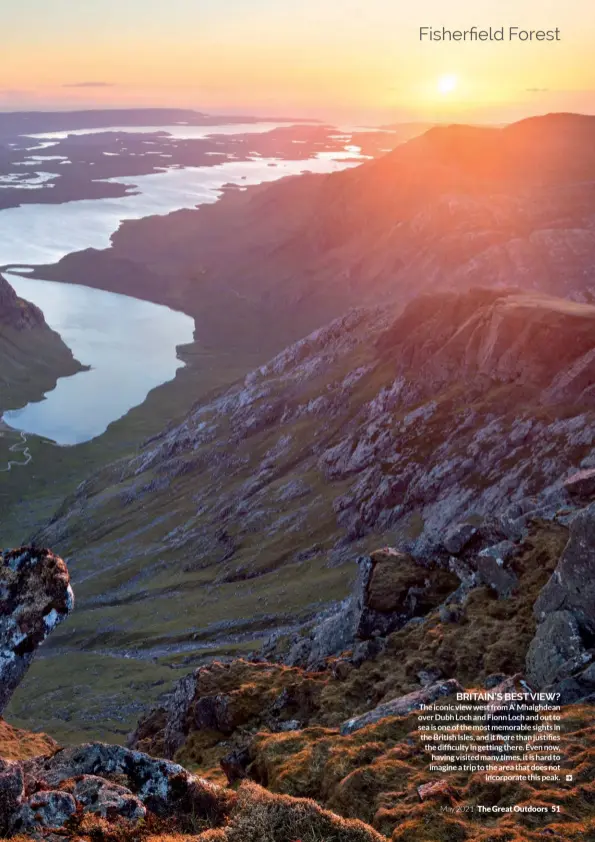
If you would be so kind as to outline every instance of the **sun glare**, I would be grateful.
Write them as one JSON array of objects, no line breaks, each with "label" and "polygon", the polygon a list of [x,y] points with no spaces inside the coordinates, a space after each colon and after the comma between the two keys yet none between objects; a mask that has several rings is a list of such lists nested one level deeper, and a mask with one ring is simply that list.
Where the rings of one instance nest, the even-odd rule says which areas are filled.
[{"label": "sun glare", "polygon": [[452,74],[447,74],[441,76],[438,81],[438,90],[441,94],[446,95],[452,93],[457,87],[458,83],[458,79],[456,75]]}]

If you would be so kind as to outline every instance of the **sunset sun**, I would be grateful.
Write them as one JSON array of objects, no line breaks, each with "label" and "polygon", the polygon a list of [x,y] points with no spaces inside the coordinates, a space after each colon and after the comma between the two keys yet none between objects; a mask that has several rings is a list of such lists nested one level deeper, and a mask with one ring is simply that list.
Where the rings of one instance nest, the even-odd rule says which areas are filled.
[{"label": "sunset sun", "polygon": [[453,74],[446,74],[439,77],[437,85],[439,93],[443,95],[447,95],[455,91],[458,85],[458,77]]}]

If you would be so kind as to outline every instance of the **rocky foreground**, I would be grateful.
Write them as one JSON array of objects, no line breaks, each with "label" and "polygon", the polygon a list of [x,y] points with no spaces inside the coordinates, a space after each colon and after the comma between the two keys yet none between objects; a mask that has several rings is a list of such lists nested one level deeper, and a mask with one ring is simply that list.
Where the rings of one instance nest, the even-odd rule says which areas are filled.
[{"label": "rocky foreground", "polygon": [[[524,842],[595,839],[595,748],[593,744],[595,571],[595,470],[586,470],[569,478],[564,486],[571,502],[548,519],[525,517],[523,538],[495,543],[487,528],[465,523],[452,525],[433,561],[387,548],[359,558],[355,589],[337,613],[324,616],[307,631],[268,640],[261,656],[210,663],[184,678],[159,706],[144,715],[127,747],[95,743],[60,749],[47,738],[18,732],[2,723],[0,734],[0,835],[37,839],[114,840],[192,838],[206,842],[354,842],[453,840],[463,842]],[[561,693],[564,771],[574,777],[555,783],[504,782],[487,784],[483,773],[429,773],[415,714],[422,704],[451,699],[457,691],[486,688],[510,690],[522,680],[533,688]],[[65,564],[50,553],[29,548],[1,556],[0,662],[5,704],[40,642],[74,606]],[[474,805],[556,806],[560,812],[473,814]]]}]

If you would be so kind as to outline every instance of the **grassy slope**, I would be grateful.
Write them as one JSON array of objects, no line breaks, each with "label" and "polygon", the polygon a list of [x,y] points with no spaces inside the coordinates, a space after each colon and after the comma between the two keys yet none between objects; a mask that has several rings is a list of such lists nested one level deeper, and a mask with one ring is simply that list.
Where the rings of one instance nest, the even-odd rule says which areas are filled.
[{"label": "grassy slope", "polygon": [[[341,550],[337,563],[332,563],[334,542],[344,536],[332,504],[352,486],[352,478],[328,482],[317,466],[317,454],[343,436],[351,423],[361,424],[360,408],[395,378],[394,362],[388,358],[358,382],[335,416],[297,415],[282,425],[273,422],[234,443],[229,441],[233,415],[216,415],[207,403],[205,424],[217,419],[217,434],[200,445],[170,451],[167,437],[147,445],[139,459],[157,447],[165,447],[166,456],[137,475],[138,462],[122,460],[97,472],[79,493],[65,502],[57,519],[41,536],[66,558],[73,574],[78,607],[70,622],[56,632],[15,697],[10,711],[16,722],[41,725],[36,698],[43,691],[53,699],[51,724],[44,711],[43,726],[60,739],[75,741],[93,734],[120,740],[134,724],[141,706],[152,703],[173,680],[207,654],[238,654],[257,647],[270,631],[291,627],[316,615],[322,605],[344,597],[350,588],[358,553],[395,540],[395,532],[381,527]],[[400,433],[399,448],[407,460],[429,465],[439,447],[471,409],[480,419],[497,412],[507,424],[523,411],[515,385],[493,387],[470,404],[466,389],[449,387],[438,396],[435,413],[427,423],[412,424]],[[300,407],[373,359],[378,352],[364,321],[360,341],[308,380],[297,380]],[[246,490],[281,437],[289,438],[288,448],[273,460],[274,466],[259,492]],[[288,480],[301,480],[311,488],[307,497],[285,501],[280,492]],[[255,402],[254,411],[288,389],[282,378],[263,378],[273,391]],[[377,435],[399,428],[411,407],[396,408]],[[414,536],[424,522],[414,506],[402,526]],[[531,448],[518,448],[513,461],[526,459],[540,491]],[[492,481],[480,472],[466,477],[477,494]],[[590,448],[581,444],[568,458],[580,460]],[[388,479],[402,468],[379,462]],[[468,438],[453,442],[464,456]],[[238,501],[244,501],[245,515],[235,514]],[[559,407],[551,419],[560,417]]]}]

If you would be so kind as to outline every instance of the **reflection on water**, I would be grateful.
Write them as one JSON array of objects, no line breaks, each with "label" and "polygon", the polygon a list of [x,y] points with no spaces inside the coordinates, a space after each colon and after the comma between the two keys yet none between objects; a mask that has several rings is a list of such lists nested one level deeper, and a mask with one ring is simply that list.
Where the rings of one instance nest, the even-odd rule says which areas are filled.
[{"label": "reflection on water", "polygon": [[[62,379],[46,399],[4,416],[6,422],[18,430],[45,436],[61,444],[75,444],[100,435],[110,423],[143,401],[151,389],[171,379],[182,364],[176,357],[175,346],[192,341],[193,320],[185,315],[154,304],[85,287],[11,276],[9,280],[20,296],[40,306],[49,325],[59,333],[80,362],[92,366],[92,370]],[[357,146],[347,146],[343,152],[322,152],[307,160],[266,159],[256,155],[251,161],[234,161],[229,154],[226,161],[211,167],[174,168],[142,176],[109,179],[130,186],[125,197],[67,202],[62,204],[28,204],[0,211],[0,265],[54,264],[69,253],[90,248],[103,249],[109,247],[111,237],[123,221],[190,208],[217,201],[225,185],[248,186],[306,172],[326,173],[353,167],[363,158]],[[266,131],[281,124],[259,124],[222,126],[177,126],[164,129],[178,138]],[[30,150],[53,145],[65,132],[37,136],[51,138]],[[144,131],[136,127],[128,127],[131,132]],[[82,130],[70,134],[86,134],[90,130]]]},{"label": "reflection on water", "polygon": [[62,445],[76,444],[100,435],[110,423],[141,403],[151,389],[173,378],[177,369],[184,364],[176,357],[176,345],[192,342],[194,321],[186,315],[163,306],[125,296],[76,285],[70,285],[6,275],[19,296],[31,301],[41,308],[49,325],[59,333],[81,363],[91,366],[91,370],[60,379],[55,389],[47,394],[43,401],[30,404],[23,409],[6,413],[3,420],[15,429],[44,436]]}]

